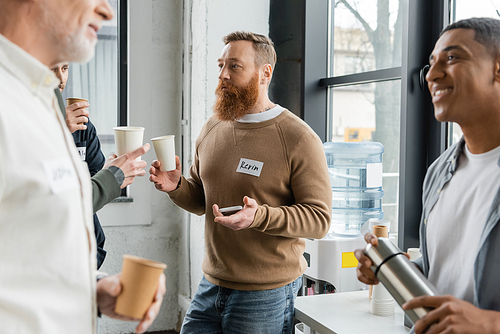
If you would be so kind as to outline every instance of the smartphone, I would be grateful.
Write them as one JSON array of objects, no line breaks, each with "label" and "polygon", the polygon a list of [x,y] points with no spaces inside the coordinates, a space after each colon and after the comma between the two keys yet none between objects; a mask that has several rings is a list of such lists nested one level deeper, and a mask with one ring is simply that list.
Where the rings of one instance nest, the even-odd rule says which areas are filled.
[{"label": "smartphone", "polygon": [[231,206],[233,207],[220,208],[219,211],[225,216],[230,216],[230,215],[234,214],[242,209],[242,206]]}]

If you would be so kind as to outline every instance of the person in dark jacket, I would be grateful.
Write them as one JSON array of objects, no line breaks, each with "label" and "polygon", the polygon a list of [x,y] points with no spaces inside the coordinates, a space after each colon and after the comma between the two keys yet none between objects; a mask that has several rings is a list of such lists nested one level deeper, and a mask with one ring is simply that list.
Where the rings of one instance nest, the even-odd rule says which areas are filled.
[{"label": "person in dark jacket", "polygon": [[[97,134],[96,128],[90,120],[88,111],[89,102],[78,102],[70,105],[65,108],[65,115],[66,123],[72,135],[79,154],[82,160],[86,162],[91,176],[93,176],[102,169],[105,163],[105,158],[101,150],[101,146]],[[101,267],[107,253],[104,249],[105,239],[105,235],[97,215],[94,211],[93,217],[97,248],[97,270]],[[64,90],[69,74],[69,63],[61,63],[51,69],[60,81],[58,88],[61,94]]]}]

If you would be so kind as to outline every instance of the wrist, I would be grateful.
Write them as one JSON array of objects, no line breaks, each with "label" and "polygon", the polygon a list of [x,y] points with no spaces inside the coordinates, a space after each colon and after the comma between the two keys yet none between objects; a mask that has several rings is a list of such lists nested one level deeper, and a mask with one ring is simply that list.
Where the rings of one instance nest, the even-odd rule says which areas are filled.
[{"label": "wrist", "polygon": [[179,180],[174,188],[168,189],[169,188],[164,188],[163,191],[167,193],[171,193],[178,190],[181,186],[182,182],[182,177],[180,177]]},{"label": "wrist", "polygon": [[262,221],[261,220],[259,213],[259,207],[260,209],[259,205],[254,213],[253,218],[250,224],[247,228],[258,228]]},{"label": "wrist", "polygon": [[[97,282],[101,279],[108,276],[108,274],[104,272],[98,271],[96,273],[96,280]],[[102,314],[99,307],[99,305],[97,302],[97,316],[100,317],[102,316]]]},{"label": "wrist", "polygon": [[114,166],[111,166],[107,168],[115,177],[116,180],[120,187],[123,183],[125,179],[125,176],[122,170],[118,167]]}]

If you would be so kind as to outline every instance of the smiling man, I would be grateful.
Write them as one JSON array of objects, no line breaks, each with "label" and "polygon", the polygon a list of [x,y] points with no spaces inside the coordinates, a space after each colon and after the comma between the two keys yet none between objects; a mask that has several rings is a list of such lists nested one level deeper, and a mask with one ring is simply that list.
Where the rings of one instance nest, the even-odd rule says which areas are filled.
[{"label": "smiling man", "polygon": [[[303,253],[305,246],[303,238],[321,238],[329,231],[332,194],[323,146],[319,138],[308,125],[289,111],[269,100],[268,91],[276,59],[273,43],[265,36],[247,32],[234,32],[224,38],[225,46],[217,62],[219,69],[219,82],[216,92],[215,115],[206,122],[196,142],[196,151],[188,180],[181,176],[181,168],[178,156],[176,170],[161,173],[159,161],[152,162],[150,179],[158,189],[168,193],[173,202],[186,210],[199,215],[205,214],[205,256],[203,264],[204,275],[184,320],[181,333],[292,333],[295,297],[301,285],[301,277],[307,266]],[[218,208],[244,205],[243,210],[224,217]]]},{"label": "smiling man", "polygon": [[[59,82],[50,68],[62,62],[83,62],[92,59],[97,38],[96,33],[103,21],[111,19],[114,13],[106,0],[39,0],[35,1],[1,0],[0,5],[0,321],[0,333],[78,333],[87,334],[95,332],[98,311],[111,317],[129,320],[114,313],[114,305],[121,288],[118,275],[103,278],[96,283],[96,248],[92,218],[92,187],[99,193],[112,186],[116,195],[137,176],[145,175],[146,162],[136,162],[135,158],[145,153],[149,148],[147,144],[133,152],[119,157],[110,157],[100,174],[100,180],[91,187],[89,174],[78,153],[62,116],[55,93]],[[135,331],[142,332],[146,330],[158,313],[165,290],[165,276],[161,276],[157,295],[145,317],[140,322]]]},{"label": "smiling man", "polygon": [[[500,276],[500,54],[500,20],[485,18],[475,18],[457,22],[444,29],[430,57],[430,68],[426,78],[434,107],[435,117],[440,122],[458,122],[463,132],[463,138],[443,153],[429,168],[423,186],[423,210],[421,219],[420,238],[422,257],[417,264],[430,281],[443,296],[416,298],[404,305],[404,310],[425,306],[434,309],[415,324],[415,333],[422,333],[432,325],[426,333],[500,333],[500,288],[497,281]],[[360,249],[355,253],[359,261],[358,276],[362,282],[370,284],[378,282],[369,268],[370,262]],[[365,239],[375,245],[377,241],[372,234],[366,234]]]}]

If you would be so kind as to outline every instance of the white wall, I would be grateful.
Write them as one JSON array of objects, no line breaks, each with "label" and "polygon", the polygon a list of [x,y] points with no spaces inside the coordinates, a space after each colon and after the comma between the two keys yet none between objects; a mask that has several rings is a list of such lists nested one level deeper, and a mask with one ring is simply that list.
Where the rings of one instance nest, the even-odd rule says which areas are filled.
[{"label": "white wall", "polygon": [[[179,155],[184,148],[184,170],[186,175],[193,154],[194,142],[205,120],[212,115],[212,108],[217,80],[217,60],[223,47],[222,36],[236,30],[248,30],[267,35],[269,30],[269,0],[130,0],[129,17],[129,125],[145,126],[145,142],[157,135],[176,134],[176,150]],[[108,255],[101,270],[112,274],[120,271],[122,254],[133,254],[164,262],[168,265],[167,272],[167,290],[160,314],[149,331],[174,329],[178,325],[180,309],[186,308],[203,274],[201,268],[204,252],[204,218],[188,214],[171,203],[167,195],[156,191],[146,177],[136,180],[130,188],[134,203],[110,203],[98,213],[107,237],[105,248]],[[133,332],[136,324],[111,320],[104,317],[99,323],[100,334]],[[149,163],[156,157],[152,148],[143,158]],[[187,125],[181,126],[183,106]],[[183,135],[187,141],[184,146],[181,139]],[[105,226],[110,224],[127,226]],[[186,70],[183,76],[183,66]]]},{"label": "white wall", "polygon": [[[175,134],[177,140],[180,136],[180,118],[182,85],[182,0],[131,0],[129,10],[129,125],[145,126],[145,142],[151,143],[148,139],[165,134]],[[169,266],[165,272],[167,279],[167,290],[160,314],[153,324],[150,330],[163,330],[175,328],[178,318],[178,308],[179,242],[184,213],[172,203],[166,194],[157,191],[146,176],[135,180],[129,191],[134,203],[110,203],[98,213],[103,225],[116,224],[123,224],[132,226],[105,226],[107,257],[101,270],[111,274],[121,271],[122,254],[132,254],[164,262]],[[99,333],[132,333],[137,324],[113,320],[104,317],[100,320]],[[156,157],[152,148],[142,159],[149,163]],[[177,150],[181,147],[177,142]]]},{"label": "white wall", "polygon": [[[212,107],[215,100],[214,92],[217,85],[218,75],[217,61],[224,46],[222,39],[228,33],[239,30],[245,30],[267,35],[269,34],[269,11],[270,5],[269,0],[236,1],[232,0],[192,0],[191,22],[192,54],[191,83],[191,129],[192,150],[194,150],[194,142],[205,120],[212,115]],[[190,279],[190,291],[179,291],[190,298],[195,294],[197,286],[203,275],[201,268],[204,251],[204,217],[191,215],[190,243],[189,247],[191,272]]]}]

